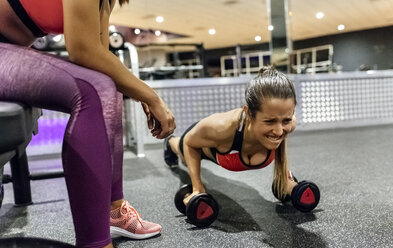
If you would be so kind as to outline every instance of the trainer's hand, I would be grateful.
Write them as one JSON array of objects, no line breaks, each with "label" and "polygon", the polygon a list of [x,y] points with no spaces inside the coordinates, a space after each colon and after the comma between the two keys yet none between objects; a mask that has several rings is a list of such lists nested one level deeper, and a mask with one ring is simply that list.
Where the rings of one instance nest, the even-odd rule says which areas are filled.
[{"label": "trainer's hand", "polygon": [[142,107],[147,118],[147,123],[149,130],[153,129],[154,125],[154,119],[150,112],[149,108],[147,104],[143,102],[141,102]]},{"label": "trainer's hand", "polygon": [[151,130],[152,136],[161,139],[165,138],[173,133],[176,127],[175,120],[175,119],[171,111],[167,106],[164,101],[160,98],[158,98],[158,101],[149,105],[148,106],[149,111],[150,115],[153,120],[153,127]]}]

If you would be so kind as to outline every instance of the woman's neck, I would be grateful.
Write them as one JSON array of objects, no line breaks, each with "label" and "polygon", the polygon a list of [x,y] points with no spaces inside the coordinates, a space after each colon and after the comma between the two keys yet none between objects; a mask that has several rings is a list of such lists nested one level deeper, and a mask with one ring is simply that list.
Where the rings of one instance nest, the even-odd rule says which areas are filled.
[{"label": "woman's neck", "polygon": [[244,125],[245,125],[244,129],[243,142],[243,149],[248,153],[255,153],[259,151],[266,150],[267,150],[256,138],[252,131],[252,124],[250,120],[246,117],[244,121]]}]

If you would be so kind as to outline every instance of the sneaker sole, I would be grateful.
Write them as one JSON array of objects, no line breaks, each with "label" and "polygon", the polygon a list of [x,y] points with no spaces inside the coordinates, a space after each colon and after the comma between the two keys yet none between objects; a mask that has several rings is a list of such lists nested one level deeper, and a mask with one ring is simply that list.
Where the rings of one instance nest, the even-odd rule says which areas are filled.
[{"label": "sneaker sole", "polygon": [[158,235],[161,231],[161,230],[156,232],[144,234],[135,234],[127,231],[123,229],[118,227],[110,226],[110,234],[112,238],[120,237],[127,237],[133,239],[145,239]]}]

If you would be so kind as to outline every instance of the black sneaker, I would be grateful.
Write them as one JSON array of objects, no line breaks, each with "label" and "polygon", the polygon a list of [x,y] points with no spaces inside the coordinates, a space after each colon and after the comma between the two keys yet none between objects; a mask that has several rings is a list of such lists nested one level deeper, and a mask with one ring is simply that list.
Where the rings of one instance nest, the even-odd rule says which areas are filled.
[{"label": "black sneaker", "polygon": [[178,165],[178,157],[172,150],[170,146],[169,141],[172,137],[175,137],[172,135],[166,138],[165,137],[164,144],[164,159],[167,165],[170,166],[174,165]]}]

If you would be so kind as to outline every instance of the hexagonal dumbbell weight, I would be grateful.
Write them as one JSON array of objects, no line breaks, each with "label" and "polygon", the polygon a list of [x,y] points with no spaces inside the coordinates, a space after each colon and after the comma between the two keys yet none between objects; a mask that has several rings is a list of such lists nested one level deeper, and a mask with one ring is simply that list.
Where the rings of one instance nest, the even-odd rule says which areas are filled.
[{"label": "hexagonal dumbbell weight", "polygon": [[178,211],[185,215],[186,215],[186,206],[183,201],[184,199],[185,198],[192,193],[192,186],[191,184],[187,184],[180,187],[175,196],[174,201],[176,207]]},{"label": "hexagonal dumbbell weight", "polygon": [[175,206],[179,211],[187,216],[189,222],[193,224],[198,227],[204,227],[208,226],[214,222],[218,215],[219,210],[219,206],[215,200],[210,194],[206,193],[201,193],[196,195],[192,197],[186,206],[183,201],[185,197],[192,193],[192,185],[183,185],[177,192],[175,196]]},{"label": "hexagonal dumbbell weight", "polygon": [[318,204],[320,199],[320,192],[318,187],[315,183],[308,181],[300,181],[293,189],[291,195],[291,200],[294,207],[299,210],[303,212],[309,212],[315,208]]},{"label": "hexagonal dumbbell weight", "polygon": [[[301,181],[294,187],[292,191],[290,197],[289,195],[285,195],[280,198],[278,197],[278,193],[273,184],[272,189],[273,193],[276,198],[284,203],[291,201],[293,206],[300,211],[305,212],[309,212],[313,210],[318,204],[320,199],[320,192],[318,187],[315,183],[308,181]],[[293,177],[295,182],[297,182],[297,178]]]}]

